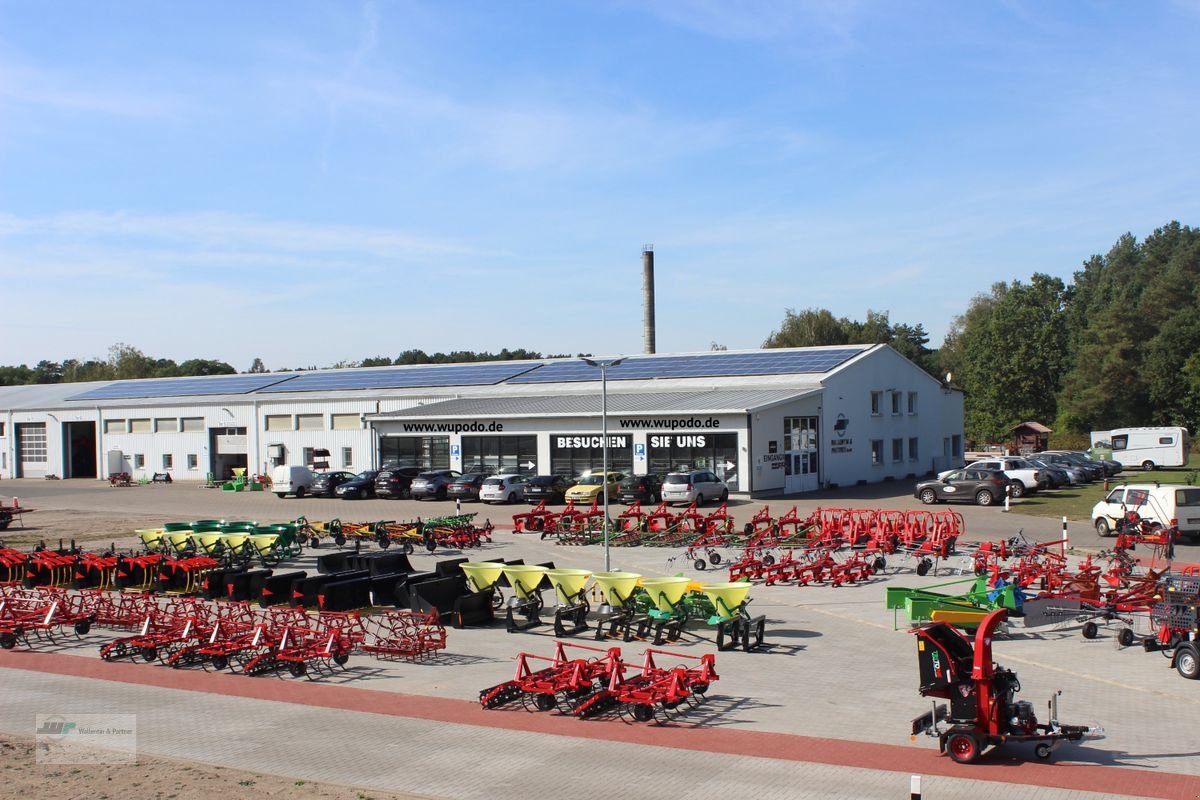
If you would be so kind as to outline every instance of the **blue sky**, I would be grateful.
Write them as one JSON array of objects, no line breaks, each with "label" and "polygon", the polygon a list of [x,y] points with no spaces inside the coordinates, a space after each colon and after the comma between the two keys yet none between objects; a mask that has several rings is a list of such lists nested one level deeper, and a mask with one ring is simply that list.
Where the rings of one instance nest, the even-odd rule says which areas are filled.
[{"label": "blue sky", "polygon": [[791,308],[822,308],[861,321],[869,309],[888,312],[893,323],[924,324],[935,347],[974,294],[1041,270],[1064,278],[1127,231],[1140,238],[1171,220],[1200,225],[1200,50],[1200,2],[906,2],[703,0],[610,0],[538,2],[33,2],[0,0],[0,271],[7,301],[0,322],[0,364],[106,356],[109,345],[123,341],[159,358],[221,358],[243,371],[258,356],[272,369],[397,354],[405,349],[633,353],[642,349],[641,246],[655,244],[659,352],[757,347]]}]

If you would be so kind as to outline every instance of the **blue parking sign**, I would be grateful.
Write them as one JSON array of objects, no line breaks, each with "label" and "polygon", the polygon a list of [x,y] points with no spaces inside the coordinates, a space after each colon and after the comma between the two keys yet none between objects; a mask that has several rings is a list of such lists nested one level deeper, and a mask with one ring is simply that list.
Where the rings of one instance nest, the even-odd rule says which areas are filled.
[{"label": "blue parking sign", "polygon": [[450,454],[452,458],[458,458],[460,455],[460,445],[455,444],[450,446]]},{"label": "blue parking sign", "polygon": [[635,457],[640,459],[645,458],[646,453],[645,444],[639,443],[634,445],[634,451]]}]

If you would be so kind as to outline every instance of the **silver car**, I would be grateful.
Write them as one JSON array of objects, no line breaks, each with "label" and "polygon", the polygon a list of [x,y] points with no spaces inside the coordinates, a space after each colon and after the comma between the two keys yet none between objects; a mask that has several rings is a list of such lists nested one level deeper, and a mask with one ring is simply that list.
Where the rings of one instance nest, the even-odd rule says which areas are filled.
[{"label": "silver car", "polygon": [[664,478],[661,490],[662,500],[668,504],[688,504],[694,503],[701,505],[710,500],[727,501],[729,493],[727,485],[711,471],[703,470],[691,470],[693,471],[670,473]]}]

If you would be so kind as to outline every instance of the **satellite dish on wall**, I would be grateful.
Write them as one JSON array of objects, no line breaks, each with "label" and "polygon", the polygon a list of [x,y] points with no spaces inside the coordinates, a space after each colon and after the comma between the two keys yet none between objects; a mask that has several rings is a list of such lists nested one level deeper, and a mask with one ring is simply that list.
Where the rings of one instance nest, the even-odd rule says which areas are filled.
[{"label": "satellite dish on wall", "polygon": [[945,375],[945,379],[944,380],[946,384],[950,384],[952,380],[952,372],[948,371]]}]

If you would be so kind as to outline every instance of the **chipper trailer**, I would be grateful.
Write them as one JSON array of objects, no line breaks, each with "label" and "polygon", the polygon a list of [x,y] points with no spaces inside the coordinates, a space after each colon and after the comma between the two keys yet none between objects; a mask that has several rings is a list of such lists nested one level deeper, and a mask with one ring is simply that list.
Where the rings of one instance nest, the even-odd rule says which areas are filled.
[{"label": "chipper trailer", "polygon": [[1033,742],[1035,755],[1040,759],[1049,758],[1054,748],[1066,741],[1079,741],[1086,735],[1102,732],[1098,727],[1061,724],[1057,718],[1057,694],[1049,701],[1049,722],[1039,724],[1031,702],[1015,700],[1021,686],[1016,674],[992,661],[992,638],[1008,613],[1008,609],[996,609],[983,620],[972,640],[947,623],[939,622],[916,629],[921,696],[949,699],[949,706],[935,702],[931,711],[912,721],[912,738],[922,733],[938,738],[940,750],[957,762],[966,764],[976,761],[987,747],[1010,742]]}]

